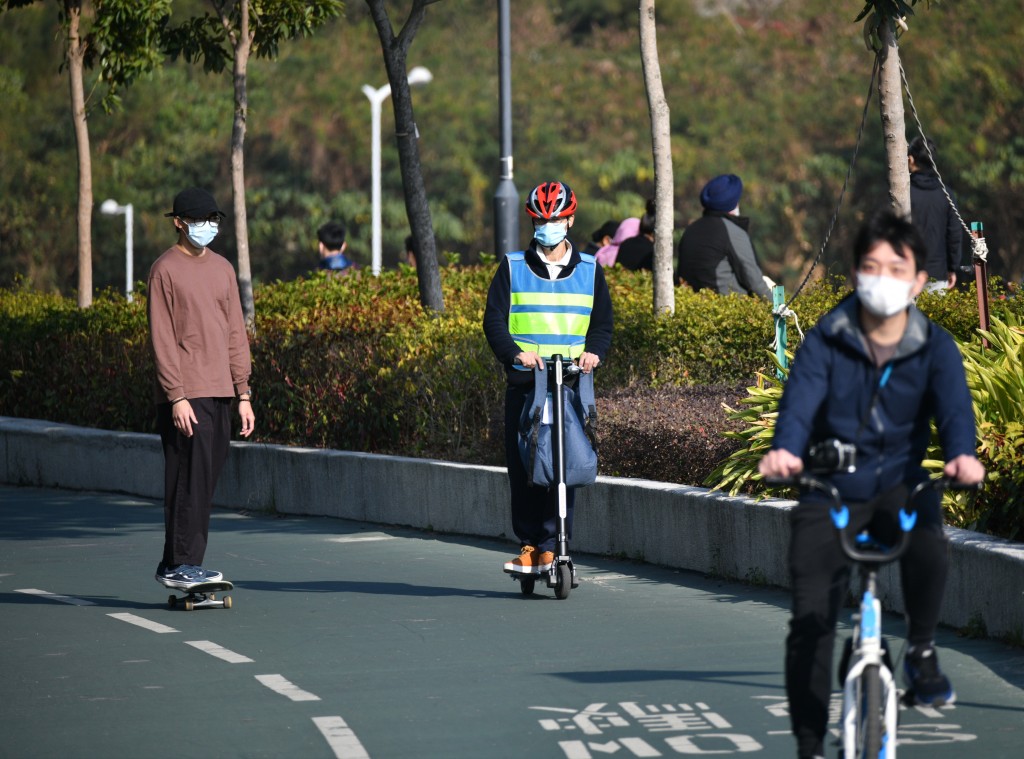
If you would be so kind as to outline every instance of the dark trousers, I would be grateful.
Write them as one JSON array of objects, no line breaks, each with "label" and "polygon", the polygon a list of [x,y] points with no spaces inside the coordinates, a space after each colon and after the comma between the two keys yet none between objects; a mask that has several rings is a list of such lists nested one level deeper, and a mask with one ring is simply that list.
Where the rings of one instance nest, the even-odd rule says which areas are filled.
[{"label": "dark trousers", "polygon": [[189,438],[174,427],[170,403],[157,404],[157,420],[165,461],[165,539],[162,562],[167,566],[188,565],[202,565],[207,545],[213,494],[228,453],[230,441],[230,398],[198,398],[189,400],[198,422],[193,428],[193,436]]},{"label": "dark trousers", "polygon": [[[793,592],[793,611],[786,643],[786,685],[793,732],[797,740],[800,755],[823,754],[822,746],[827,727],[829,700],[835,675],[832,665],[837,617],[849,587],[850,564],[842,553],[826,503],[802,501],[791,513],[792,533],[789,560]],[[901,581],[908,620],[908,640],[911,645],[926,644],[933,641],[946,581],[948,558],[938,497],[929,492],[922,496],[917,504],[918,518],[907,553],[900,560]],[[906,505],[907,489],[900,487],[868,503],[848,504],[851,514],[851,529],[858,531],[870,525],[872,531],[883,543],[894,544],[898,541],[898,510]]]},{"label": "dark trousers", "polygon": [[[556,545],[558,518],[558,502],[557,489],[528,485],[527,473],[520,456],[518,445],[518,428],[521,413],[533,390],[533,384],[507,386],[505,405],[505,449],[511,495],[511,513],[513,532],[523,545],[531,545],[542,551],[555,551]],[[568,487],[566,501],[566,533],[571,537],[574,506],[574,489]]]}]

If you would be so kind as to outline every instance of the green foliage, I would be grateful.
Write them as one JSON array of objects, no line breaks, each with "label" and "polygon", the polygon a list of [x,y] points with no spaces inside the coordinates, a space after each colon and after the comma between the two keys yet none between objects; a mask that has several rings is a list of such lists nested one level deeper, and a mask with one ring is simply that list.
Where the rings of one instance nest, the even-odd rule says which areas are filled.
[{"label": "green foliage", "polygon": [[[817,0],[800,3],[659,1],[660,60],[671,116],[677,238],[684,223],[700,214],[698,192],[709,176],[733,170],[745,179],[744,211],[768,274],[792,287],[820,246],[851,156],[872,62],[849,19],[861,6]],[[326,217],[341,218],[350,226],[350,249],[361,264],[369,262],[370,111],[359,85],[385,82],[379,40],[364,3],[354,2],[312,36],[280,44],[276,61],[253,57],[248,70],[250,109],[261,116],[247,123],[246,177],[252,271],[257,284],[301,276],[313,266],[316,228]],[[569,182],[581,198],[574,239],[581,242],[606,219],[640,214],[654,187],[649,130],[634,6],[563,0],[518,7],[513,19],[513,48],[513,102],[516,181],[520,191],[555,172]],[[1020,214],[1024,193],[1024,77],[1017,52],[1024,25],[1016,0],[965,0],[918,13],[900,51],[926,131],[940,145],[939,165],[966,219],[986,222],[993,273],[1016,280],[1024,271]],[[40,2],[2,15],[0,79],[5,105],[0,117],[0,283],[21,272],[37,287],[70,293],[75,285],[75,223],[68,209],[76,202],[75,147],[67,120],[67,88],[55,65],[62,53],[53,4]],[[432,5],[417,35],[413,65],[427,65],[435,81],[413,92],[421,155],[439,251],[459,252],[463,263],[473,263],[493,246],[493,203],[498,147],[494,4],[447,0]],[[203,64],[190,65],[180,58],[134,80],[117,115],[90,113],[96,199],[110,197],[135,204],[136,271],[143,273],[173,238],[163,214],[177,190],[192,183],[209,187],[223,204],[229,193],[230,76],[204,74]],[[881,129],[870,118],[851,185],[825,260],[826,269],[844,272],[852,232],[885,191],[886,169]],[[407,229],[391,109],[384,108],[382,170],[384,264],[395,267]],[[113,219],[95,220],[94,277],[97,289],[123,281],[123,236]],[[210,8],[209,0],[176,0],[167,28],[176,28]],[[573,37],[568,26],[606,11],[620,14]],[[214,245],[232,258],[234,233],[229,223]],[[99,68],[87,76],[87,89],[104,86]]]},{"label": "green foliage", "polygon": [[[946,492],[943,502],[947,522],[954,526],[981,531],[1013,539],[1024,533],[1024,470],[1020,467],[1024,453],[1024,349],[1024,329],[1017,314],[1007,310],[1005,320],[994,318],[988,331],[975,330],[974,340],[957,341],[964,358],[967,383],[971,392],[978,429],[978,457],[987,469],[987,481],[981,494]],[[770,448],[784,383],[771,376],[758,374],[756,385],[749,388],[741,409],[728,408],[728,420],[744,424],[743,431],[723,433],[742,444],[707,478],[706,483],[734,494],[742,490],[762,492],[757,466],[761,458]],[[930,306],[932,319],[947,316],[946,328],[955,327],[966,320],[963,307],[957,313],[955,292],[944,297],[920,300],[922,310]],[[935,430],[923,465],[937,475],[945,465]],[[987,339],[990,346],[983,347],[979,335]],[[935,301],[943,301],[944,309],[937,309]]]},{"label": "green foliage", "polygon": [[[705,480],[705,484],[712,485],[714,489],[728,489],[731,496],[759,481],[761,477],[757,470],[758,463],[771,447],[778,407],[784,387],[784,380],[789,371],[781,365],[773,352],[770,356],[783,378],[762,373],[756,374],[756,384],[747,389],[748,396],[741,400],[742,408],[736,409],[726,406],[727,418],[744,426],[740,431],[730,431],[723,433],[726,437],[740,442],[742,446],[723,460],[720,464]],[[791,362],[793,354],[787,351],[787,360]]]},{"label": "green foliage", "polygon": [[[429,316],[420,305],[415,271],[408,266],[373,277],[364,269],[339,276],[323,273],[255,288],[256,330],[251,338],[258,416],[257,441],[499,464],[503,461],[500,411],[505,381],[482,333],[483,310],[494,266],[441,268],[446,313]],[[603,449],[603,471],[673,482],[706,483],[734,492],[758,490],[757,462],[770,445],[782,382],[770,343],[772,324],[767,305],[754,299],[677,290],[677,313],[655,317],[650,309],[650,274],[606,269],[616,317],[612,350],[599,372],[598,390],[611,440]],[[0,291],[0,413],[117,430],[152,431],[154,388],[143,288],[131,305],[114,292],[102,292],[91,309],[79,310],[73,300],[33,290],[23,281]],[[1024,332],[1020,297],[996,301],[1001,314],[985,334],[991,345],[983,350],[977,340],[961,343],[979,424],[980,457],[990,473],[989,486],[976,502],[947,495],[947,517],[952,524],[1018,537],[1022,526],[1020,457],[1024,446]],[[944,297],[920,298],[920,306],[951,329],[968,331],[975,304],[973,292],[951,292]],[[837,280],[812,282],[792,305],[807,328],[845,294]],[[941,467],[938,448],[931,449],[927,467]],[[744,398],[740,387],[754,379]]]},{"label": "green foliage", "polygon": [[[214,0],[213,5],[217,12],[192,16],[182,23],[168,28],[163,38],[166,52],[173,60],[180,56],[189,63],[202,62],[206,71],[220,73],[234,58],[234,44],[241,27],[241,6],[237,0]],[[252,42],[252,53],[258,58],[273,60],[278,58],[282,41],[310,35],[318,28],[341,13],[344,4],[339,0],[251,0],[248,9],[248,21]]]},{"label": "green foliage", "polygon": [[986,466],[987,474],[983,505],[973,503],[962,494],[950,494],[948,499],[954,504],[959,525],[1011,538],[1024,534],[1024,469],[1020,466],[1024,451],[1024,330],[1018,317],[1011,315],[1005,321],[993,320],[989,330],[980,333],[990,343],[986,348],[979,342],[960,345],[978,422],[979,457]]}]

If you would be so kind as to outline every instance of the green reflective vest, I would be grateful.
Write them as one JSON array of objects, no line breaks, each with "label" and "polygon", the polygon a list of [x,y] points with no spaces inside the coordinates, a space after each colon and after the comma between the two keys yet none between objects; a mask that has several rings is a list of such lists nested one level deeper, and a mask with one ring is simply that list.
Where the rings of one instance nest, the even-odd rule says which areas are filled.
[{"label": "green reflective vest", "polygon": [[540,277],[531,270],[525,259],[525,252],[519,251],[506,254],[510,269],[511,299],[509,318],[509,331],[516,343],[525,351],[533,351],[545,358],[560,354],[566,357],[577,358],[583,353],[594,300],[596,265],[594,256],[584,253],[570,276],[553,280]]}]

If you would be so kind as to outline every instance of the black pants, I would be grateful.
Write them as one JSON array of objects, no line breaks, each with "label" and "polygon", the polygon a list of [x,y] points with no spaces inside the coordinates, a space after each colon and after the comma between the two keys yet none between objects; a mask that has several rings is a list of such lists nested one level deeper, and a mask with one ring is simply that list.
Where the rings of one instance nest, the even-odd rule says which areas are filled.
[{"label": "black pants", "polygon": [[202,565],[207,545],[213,494],[228,453],[230,441],[230,416],[231,400],[226,398],[199,398],[188,400],[199,423],[193,426],[193,436],[189,438],[174,427],[170,403],[157,404],[157,420],[165,461],[165,539],[162,562],[168,567],[183,564]]},{"label": "black pants", "polygon": [[[827,727],[829,700],[835,675],[832,665],[837,617],[849,587],[850,565],[842,553],[829,514],[829,507],[819,501],[802,502],[791,513],[792,534],[789,560],[793,592],[793,612],[786,644],[786,685],[793,732],[797,740],[800,755],[825,754],[822,749]],[[929,644],[933,639],[946,582],[948,559],[938,496],[928,491],[916,504],[918,518],[907,553],[900,560],[901,581],[908,620],[908,639],[911,645]],[[858,531],[870,525],[872,531],[883,543],[896,544],[898,537],[898,510],[906,505],[907,489],[900,487],[868,503],[848,504],[851,514],[851,529]]]},{"label": "black pants", "polygon": [[[557,489],[528,485],[527,473],[521,459],[518,447],[518,428],[520,416],[525,404],[533,391],[533,384],[507,386],[505,405],[505,449],[511,495],[511,513],[513,532],[523,545],[533,545],[541,551],[554,551],[556,547],[558,516],[558,504]],[[566,502],[566,535],[571,537],[574,506],[574,489],[568,487]]]}]

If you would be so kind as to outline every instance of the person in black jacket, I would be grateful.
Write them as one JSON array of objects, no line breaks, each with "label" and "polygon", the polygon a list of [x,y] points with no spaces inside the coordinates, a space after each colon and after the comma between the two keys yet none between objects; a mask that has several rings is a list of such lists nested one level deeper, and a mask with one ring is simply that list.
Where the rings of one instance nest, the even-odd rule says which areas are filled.
[{"label": "person in black jacket", "polygon": [[956,285],[956,271],[960,264],[963,229],[951,203],[952,195],[947,200],[935,168],[936,146],[930,138],[926,143],[919,135],[908,146],[908,164],[910,172],[910,192],[912,221],[923,237],[927,253],[925,268],[929,277],[937,281],[928,287],[929,291],[951,289]]},{"label": "person in black jacket", "polygon": [[[532,218],[534,237],[526,251],[507,254],[498,266],[488,291],[483,326],[489,345],[507,373],[504,443],[510,488],[512,528],[520,543],[520,553],[504,565],[506,572],[539,573],[552,568],[558,521],[558,491],[531,485],[518,448],[518,429],[521,412],[535,384],[532,369],[556,352],[572,355],[583,372],[593,371],[604,358],[611,345],[613,319],[611,298],[601,267],[590,254],[580,253],[567,238],[578,205],[573,191],[563,182],[544,182],[531,192],[525,208]],[[569,487],[566,502],[567,531],[571,535],[575,491]],[[578,345],[577,350],[547,350],[542,346],[568,342]],[[592,305],[584,304],[591,294]],[[564,296],[572,287],[573,295]]]},{"label": "person in black jacket", "polygon": [[684,232],[678,248],[677,280],[684,282],[697,291],[707,288],[724,295],[731,293],[755,295],[770,301],[773,297],[758,262],[754,247],[748,233],[749,219],[739,215],[739,202],[743,188],[742,180],[736,174],[719,175],[708,182],[701,192],[700,200],[704,209],[703,216],[689,225]]},{"label": "person in black jacket", "polygon": [[[823,475],[837,488],[851,513],[851,530],[871,526],[887,541],[910,489],[928,477],[923,466],[934,420],[946,462],[943,473],[966,485],[982,482],[985,470],[975,453],[976,433],[971,398],[966,382],[962,358],[951,335],[925,317],[911,302],[926,285],[924,244],[912,223],[886,211],[868,222],[855,239],[853,277],[857,289],[817,322],[797,351],[779,406],[772,447],[758,465],[762,477],[792,477],[813,465],[812,446],[829,440],[855,446],[855,467]],[[822,757],[828,719],[835,625],[850,576],[850,565],[842,553],[822,495],[807,492],[791,514],[790,566],[793,603],[784,663],[790,716],[800,758]],[[914,503],[919,517],[900,567],[908,624],[904,669],[909,695],[917,703],[934,707],[955,702],[953,686],[939,668],[934,640],[945,584],[948,558],[939,497],[932,491]]]}]

